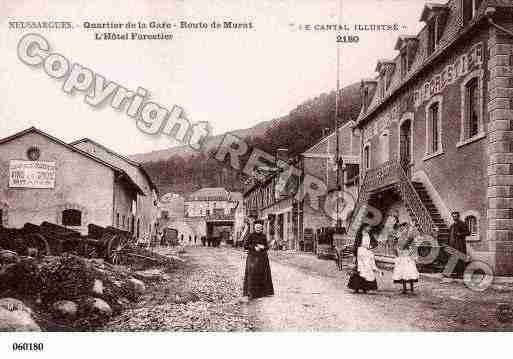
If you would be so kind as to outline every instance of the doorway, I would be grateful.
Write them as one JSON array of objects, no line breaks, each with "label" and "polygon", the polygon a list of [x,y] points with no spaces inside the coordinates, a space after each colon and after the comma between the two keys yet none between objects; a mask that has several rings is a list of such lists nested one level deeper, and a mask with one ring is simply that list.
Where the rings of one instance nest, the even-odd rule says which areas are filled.
[{"label": "doorway", "polygon": [[411,120],[405,120],[400,126],[400,146],[399,153],[400,159],[399,157],[400,164],[403,169],[409,178],[411,177],[411,173],[412,151],[411,124]]}]

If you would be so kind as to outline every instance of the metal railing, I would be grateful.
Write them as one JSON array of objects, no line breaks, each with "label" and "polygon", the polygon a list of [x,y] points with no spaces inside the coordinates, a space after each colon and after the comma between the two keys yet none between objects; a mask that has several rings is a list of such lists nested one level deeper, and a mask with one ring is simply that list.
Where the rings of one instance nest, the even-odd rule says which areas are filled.
[{"label": "metal railing", "polygon": [[435,224],[431,216],[411,182],[409,178],[400,164],[396,163],[397,172],[399,175],[398,187],[404,202],[408,205],[421,232],[425,234],[429,234],[435,238],[438,237],[439,228]]},{"label": "metal railing", "polygon": [[370,192],[392,185],[399,190],[401,197],[410,210],[414,218],[415,223],[422,233],[431,235],[437,239],[439,229],[435,224],[431,216],[401,165],[398,161],[387,161],[382,166],[366,171],[362,184],[359,191],[348,235],[354,236],[362,220],[367,214],[362,210],[369,200]]}]

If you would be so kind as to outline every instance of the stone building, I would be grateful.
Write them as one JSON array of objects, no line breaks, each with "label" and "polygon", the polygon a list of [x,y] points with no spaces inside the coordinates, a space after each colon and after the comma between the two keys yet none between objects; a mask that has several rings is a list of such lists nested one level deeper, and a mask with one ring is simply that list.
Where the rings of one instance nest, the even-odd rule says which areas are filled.
[{"label": "stone building", "polygon": [[160,198],[158,208],[159,206],[159,218],[166,219],[183,219],[185,216],[185,198],[179,194],[173,193],[167,193]]},{"label": "stone building", "polygon": [[[305,246],[305,232],[313,234],[310,238],[314,239],[315,234],[323,227],[334,227],[336,223],[336,202],[332,200],[336,194],[337,175],[336,166],[336,132],[324,137],[295,159],[288,159],[286,150],[282,149],[277,151],[276,160],[286,162],[295,167],[302,173],[301,177],[291,176],[283,191],[278,191],[277,186],[281,170],[277,167],[264,169],[260,167],[260,172],[266,172],[263,180],[254,183],[244,194],[244,206],[247,215],[255,220],[263,221],[265,230],[269,240],[278,243],[280,247],[285,249],[302,250],[306,248],[313,251],[314,245]],[[345,191],[352,199],[347,207],[339,210],[338,218],[342,221],[342,226],[347,226],[356,200],[359,180],[358,176],[360,156],[359,157],[360,141],[359,134],[353,131],[354,121],[349,121],[339,128],[339,158],[342,162],[339,183],[341,191]],[[319,199],[318,208],[313,208],[308,197],[304,198],[300,193],[306,175],[313,176],[323,181],[326,185],[327,193]]]},{"label": "stone building", "polygon": [[240,193],[230,192],[223,188],[203,188],[188,195],[185,201],[185,221],[195,228],[201,230],[201,235],[205,235],[208,237],[222,237],[226,240],[232,238],[235,242],[238,233],[242,230],[242,202]]},{"label": "stone building", "polygon": [[[358,208],[366,202],[379,209],[383,215],[392,214],[398,216],[401,222],[410,221],[423,233],[431,234],[441,242],[447,242],[451,211],[459,211],[472,233],[467,239],[467,249],[473,259],[484,261],[493,267],[497,274],[513,274],[513,60],[513,2],[504,0],[452,0],[443,4],[426,3],[420,19],[426,25],[418,34],[398,37],[396,45],[397,55],[394,59],[378,60],[375,79],[362,81],[362,109],[356,125],[361,131],[361,184]],[[385,246],[378,250],[383,256],[390,256],[391,252]],[[368,95],[374,89],[374,95]]]},{"label": "stone building", "polygon": [[47,221],[75,229],[87,234],[87,225],[92,223],[102,226],[111,226],[131,231],[136,238],[151,234],[156,218],[156,187],[141,166],[89,140],[85,140],[72,144],[68,144],[36,128],[31,128],[0,140],[0,220],[5,227],[21,227],[27,222],[38,224]]},{"label": "stone building", "polygon": [[[304,240],[304,231],[316,234],[322,227],[335,227],[337,217],[342,227],[348,228],[358,194],[360,158],[360,134],[354,131],[354,121],[348,121],[339,128],[339,158],[341,162],[339,184],[342,195],[337,195],[336,148],[336,133],[334,132],[319,141],[301,155],[301,166],[304,173],[322,179],[326,185],[328,193],[327,198],[321,198],[319,203],[321,210],[317,210],[311,207],[309,200],[302,200],[299,205],[299,219],[300,239]],[[340,196],[338,216],[336,210],[336,199]]]},{"label": "stone building", "polygon": [[[141,189],[143,192],[138,194],[132,209],[131,223],[126,223],[125,228],[133,233],[136,238],[151,238],[155,235],[156,231],[155,225],[158,214],[158,192],[156,186],[151,179],[141,164],[117,153],[98,143],[88,138],[85,138],[74,142],[71,145],[107,162],[125,171]],[[123,208],[119,209],[115,208],[115,220],[114,225],[120,229],[122,226]]]}]

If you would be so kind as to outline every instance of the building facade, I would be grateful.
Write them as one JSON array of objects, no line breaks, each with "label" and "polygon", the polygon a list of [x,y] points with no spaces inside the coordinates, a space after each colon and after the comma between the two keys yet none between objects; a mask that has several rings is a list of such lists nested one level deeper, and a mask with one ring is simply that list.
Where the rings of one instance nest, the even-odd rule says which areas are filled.
[{"label": "building facade", "polygon": [[87,225],[92,223],[102,226],[114,226],[121,229],[129,230],[136,235],[136,227],[132,224],[137,223],[137,218],[146,218],[149,224],[156,220],[156,213],[150,205],[140,205],[142,196],[152,198],[155,189],[149,178],[142,181],[122,167],[60,140],[35,128],[31,128],[0,140],[0,204],[2,225],[6,227],[21,228],[26,223],[40,224],[47,221],[75,229],[83,233],[87,233]]},{"label": "building facade", "polygon": [[[158,214],[158,193],[157,188],[141,164],[121,155],[90,139],[86,138],[73,142],[71,145],[125,171],[141,190],[131,207],[131,213],[127,213],[126,206],[118,207],[114,207],[114,227],[131,231],[137,239],[144,239],[148,240],[154,238],[156,231],[156,226]],[[123,225],[123,216],[127,218],[126,222]]]},{"label": "building facade", "polygon": [[[447,243],[451,211],[459,211],[472,233],[467,238],[467,251],[473,259],[486,262],[499,274],[513,274],[513,112],[513,5],[511,1],[493,0],[452,0],[444,4],[426,3],[420,20],[426,24],[419,34],[399,37],[395,47],[398,53],[394,59],[378,61],[375,78],[362,81],[362,109],[356,125],[361,132],[361,186],[357,208],[367,203],[380,210],[384,218],[390,215],[397,216],[401,222],[411,222],[422,232],[432,235],[440,241]],[[377,251],[384,256],[392,256],[391,250],[385,242]]]},{"label": "building facade", "polygon": [[225,188],[203,188],[187,196],[185,203],[185,220],[189,223],[193,223],[196,228],[204,228],[202,235],[209,237],[222,237],[226,240],[236,240],[237,234],[241,232],[243,223],[242,222],[243,214],[242,201],[242,197],[240,193],[227,191]]},{"label": "building facade", "polygon": [[334,199],[337,194],[337,178],[336,147],[337,136],[334,132],[324,138],[301,155],[302,167],[304,173],[323,180],[328,190],[328,199],[322,198],[320,204],[321,210],[317,210],[311,207],[309,199],[300,202],[300,213],[299,225],[303,238],[305,233],[317,233],[322,227],[335,227],[337,217],[342,227],[348,228],[358,193],[360,158],[360,133],[354,130],[355,122],[349,121],[340,127],[338,136],[340,169],[338,174],[340,190],[343,193],[339,202],[339,214],[336,213],[336,203]]},{"label": "building facade", "polygon": [[[337,185],[337,163],[336,159],[337,143],[337,134],[334,132],[319,141],[302,154],[295,160],[289,160],[284,154],[284,150],[278,151],[275,158],[296,167],[302,175],[298,177],[291,176],[283,190],[278,190],[279,178],[281,171],[278,167],[268,169],[264,180],[255,183],[244,193],[244,205],[247,215],[255,220],[262,221],[269,241],[275,243],[279,248],[297,250],[313,250],[315,246],[305,244],[309,239],[313,241],[316,233],[323,228],[335,226],[337,222],[336,203],[333,199],[338,196]],[[343,226],[347,227],[356,201],[359,181],[360,141],[359,133],[354,133],[354,121],[347,121],[338,131],[340,171],[338,173],[340,190],[345,193],[342,198],[349,199],[346,206],[340,205],[338,216]],[[301,195],[306,175],[322,180],[326,187],[328,192],[317,200],[318,208],[313,207],[309,198]]]}]

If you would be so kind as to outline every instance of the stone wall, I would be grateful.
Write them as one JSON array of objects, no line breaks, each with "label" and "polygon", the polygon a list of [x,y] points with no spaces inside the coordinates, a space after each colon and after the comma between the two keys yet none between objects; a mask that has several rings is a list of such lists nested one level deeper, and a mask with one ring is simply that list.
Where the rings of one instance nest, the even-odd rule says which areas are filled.
[{"label": "stone wall", "polygon": [[[490,56],[488,67],[490,75],[488,86],[489,90],[488,108],[489,116],[488,140],[489,144],[488,183],[488,239],[495,252],[495,260],[494,267],[496,274],[513,274],[513,268],[513,38],[494,27],[490,27],[490,39],[488,45]],[[513,28],[511,23],[508,28]]]}]

